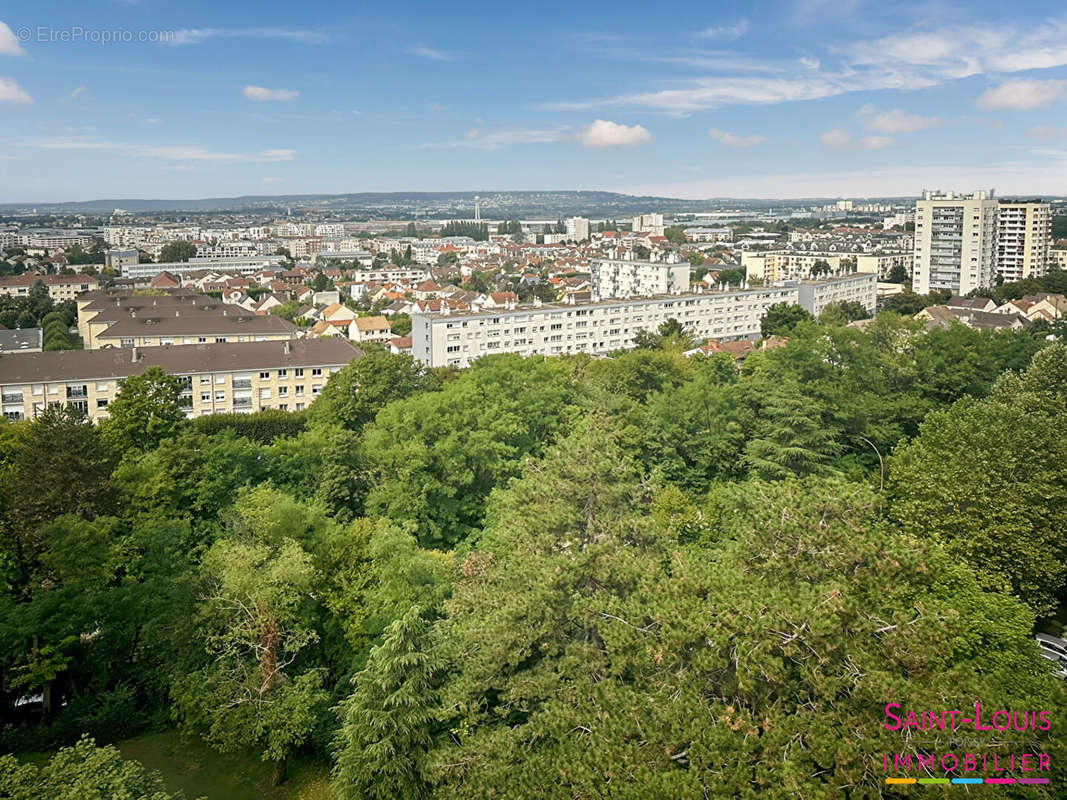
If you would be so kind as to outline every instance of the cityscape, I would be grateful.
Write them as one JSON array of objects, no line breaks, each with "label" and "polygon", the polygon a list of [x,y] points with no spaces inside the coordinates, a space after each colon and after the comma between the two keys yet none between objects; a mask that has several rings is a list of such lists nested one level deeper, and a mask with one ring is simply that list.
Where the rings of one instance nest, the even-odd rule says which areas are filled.
[{"label": "cityscape", "polygon": [[685,4],[675,19],[641,20],[635,8],[456,9],[404,4],[393,12],[311,4],[299,26],[270,22],[282,9],[189,7],[185,16],[123,0],[86,26],[65,9],[18,2],[0,18],[0,643],[0,797],[325,800],[404,798],[909,797],[993,785],[1010,797],[1067,797],[1067,46],[1067,16],[1052,2],[1014,11],[989,3],[883,8],[865,1],[776,0],[753,7]]}]

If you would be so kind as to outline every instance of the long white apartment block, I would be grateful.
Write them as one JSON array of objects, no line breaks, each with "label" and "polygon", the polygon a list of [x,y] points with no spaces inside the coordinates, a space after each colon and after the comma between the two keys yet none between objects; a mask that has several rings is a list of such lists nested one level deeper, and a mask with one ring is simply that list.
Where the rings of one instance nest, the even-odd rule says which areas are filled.
[{"label": "long white apartment block", "polygon": [[853,274],[825,280],[806,280],[798,283],[798,304],[817,317],[832,303],[855,302],[863,306],[867,312],[873,314],[876,309],[878,274],[858,272]]},{"label": "long white apartment block", "polygon": [[571,305],[559,303],[497,311],[412,315],[412,352],[416,359],[428,366],[468,366],[479,357],[504,352],[547,356],[574,353],[602,354],[635,347],[634,337],[640,331],[654,331],[669,319],[678,320],[695,338],[748,339],[760,336],[760,323],[768,308],[776,303],[798,303],[799,287],[793,285],[693,294],[672,295],[624,300],[613,300]]},{"label": "long white apartment block", "polygon": [[600,300],[685,293],[689,291],[691,266],[686,262],[648,261],[625,259],[598,259],[591,259],[590,269],[592,296]]},{"label": "long white apartment block", "polygon": [[1017,281],[1024,278],[1045,276],[1049,266],[1052,237],[1051,226],[1052,216],[1050,203],[1038,201],[1013,202],[1001,200],[998,206],[996,257],[996,272],[1006,281]]},{"label": "long white apartment block", "polygon": [[962,296],[975,289],[987,288],[993,285],[995,275],[998,204],[992,193],[980,190],[970,194],[924,191],[922,199],[916,201],[913,288],[916,293],[927,294],[933,290],[947,290]]},{"label": "long white apartment block", "polygon": [[121,266],[121,275],[125,278],[150,278],[164,271],[181,273],[200,270],[214,270],[245,275],[254,275],[265,269],[280,267],[285,259],[281,256],[263,255],[264,256],[219,258],[209,257],[194,257],[184,262],[134,263]]}]

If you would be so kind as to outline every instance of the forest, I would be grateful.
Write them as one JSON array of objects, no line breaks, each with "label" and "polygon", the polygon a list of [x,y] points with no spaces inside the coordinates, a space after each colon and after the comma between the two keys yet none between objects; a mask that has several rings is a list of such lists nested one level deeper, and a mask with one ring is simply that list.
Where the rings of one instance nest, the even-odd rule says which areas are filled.
[{"label": "forest", "polygon": [[[462,371],[425,369],[408,357],[373,348],[334,376],[304,416],[275,414],[185,420],[179,382],[156,369],[127,380],[105,423],[94,427],[70,409],[52,408],[34,421],[1,423],[0,753],[54,752],[44,765],[0,755],[0,797],[179,797],[180,793],[109,746],[141,732],[176,729],[222,752],[253,752],[281,784],[296,757],[325,765],[336,798],[872,798],[885,796],[882,754],[905,749],[901,734],[883,729],[883,707],[894,700],[912,708],[1048,709],[1055,723],[1049,732],[1016,734],[1015,747],[1052,754],[1051,785],[1001,788],[1003,797],[1062,797],[1065,688],[1034,645],[1034,626],[1059,626],[1067,569],[1067,347],[1035,332],[979,332],[960,325],[936,329],[884,312],[861,328],[833,320],[797,322],[783,347],[755,351],[739,364],[729,355],[686,357],[672,335],[609,358],[491,356]],[[933,749],[950,749],[951,732],[923,733]]]}]

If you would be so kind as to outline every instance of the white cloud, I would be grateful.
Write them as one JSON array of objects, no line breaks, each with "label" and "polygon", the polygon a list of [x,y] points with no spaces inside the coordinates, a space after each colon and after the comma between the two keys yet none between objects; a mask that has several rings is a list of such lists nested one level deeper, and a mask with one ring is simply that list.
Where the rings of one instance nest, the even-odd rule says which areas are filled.
[{"label": "white cloud", "polygon": [[14,34],[6,23],[0,20],[0,54],[7,55],[24,55],[25,53]]},{"label": "white cloud", "polygon": [[88,88],[84,85],[78,85],[70,94],[70,99],[76,99],[82,95]]},{"label": "white cloud", "polygon": [[1027,110],[1046,107],[1063,95],[1067,85],[1067,80],[1012,80],[985,91],[977,100],[977,106],[988,109]]},{"label": "white cloud", "polygon": [[350,114],[357,115],[362,115],[362,111],[361,111],[357,109],[352,109]]},{"label": "white cloud", "polygon": [[734,39],[739,38],[745,34],[749,28],[749,24],[747,20],[741,20],[732,25],[709,27],[695,34],[701,38],[725,38]]},{"label": "white cloud", "polygon": [[751,147],[759,144],[765,141],[767,137],[760,135],[752,135],[745,137],[740,136],[737,134],[712,128],[708,130],[708,135],[724,146],[732,148],[738,148]]},{"label": "white cloud", "polygon": [[892,145],[893,141],[889,137],[881,136],[871,136],[855,139],[847,131],[840,129],[831,129],[820,133],[819,142],[828,149],[835,150],[874,150],[883,149]]},{"label": "white cloud", "polygon": [[596,149],[634,147],[644,145],[652,141],[652,136],[649,131],[640,125],[629,126],[611,121],[597,119],[580,133],[579,139],[583,147]]},{"label": "white cloud", "polygon": [[190,161],[266,163],[292,160],[296,150],[288,149],[273,149],[244,153],[230,153],[209,150],[198,146],[182,145],[147,145],[89,138],[60,138],[47,140],[36,140],[24,143],[23,146],[49,150],[96,151],[108,151],[129,156],[170,160]]},{"label": "white cloud", "polygon": [[1031,128],[1028,132],[1028,136],[1035,139],[1046,140],[1067,137],[1067,127],[1056,127],[1048,125],[1038,125]]},{"label": "white cloud", "polygon": [[244,86],[244,96],[252,100],[261,102],[268,101],[290,101],[296,99],[299,93],[297,90],[277,89],[273,89],[252,85]]},{"label": "white cloud", "polygon": [[940,119],[933,117],[928,118],[917,114],[909,114],[900,109],[893,109],[889,111],[883,111],[869,105],[863,107],[857,112],[857,116],[866,129],[887,134],[911,133],[940,125]]},{"label": "white cloud", "polygon": [[[709,75],[674,82],[661,90],[582,100],[568,100],[544,104],[543,109],[569,111],[616,107],[649,108],[677,115],[734,105],[755,105],[820,99],[858,91],[911,90],[933,87],[971,75],[998,74],[1067,65],[1067,20],[1052,20],[1032,25],[988,24],[949,27],[931,31],[914,31],[828,48],[829,59],[820,60],[809,55],[801,58],[791,72],[765,76]],[[730,72],[729,67],[708,63],[708,72]],[[781,65],[775,58],[765,60],[767,67]],[[699,57],[683,57],[697,67]]]},{"label": "white cloud", "polygon": [[415,55],[434,61],[451,61],[455,59],[456,54],[429,47],[421,43],[411,46],[408,50],[409,53]]},{"label": "white cloud", "polygon": [[415,149],[449,148],[456,147],[483,149],[497,149],[503,146],[515,144],[535,144],[559,142],[574,139],[574,133],[566,126],[552,129],[516,129],[510,128],[486,132],[473,128],[466,132],[463,139],[417,145]]},{"label": "white cloud", "polygon": [[215,28],[183,29],[174,31],[172,36],[166,39],[163,43],[177,45],[198,44],[208,39],[223,38],[281,39],[298,43],[319,44],[328,41],[328,36],[321,32],[288,28],[268,28]]},{"label": "white cloud", "polygon": [[31,97],[18,86],[14,79],[8,78],[0,77],[0,103],[5,102],[20,104],[28,104],[33,102]]}]

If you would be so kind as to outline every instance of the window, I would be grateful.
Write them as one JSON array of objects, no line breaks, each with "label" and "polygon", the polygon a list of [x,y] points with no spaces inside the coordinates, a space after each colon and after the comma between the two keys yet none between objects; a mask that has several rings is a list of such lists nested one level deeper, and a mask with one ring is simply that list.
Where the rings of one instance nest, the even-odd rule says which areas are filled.
[{"label": "window", "polygon": [[96,403],[96,407],[99,409],[108,407],[108,399],[97,399]]},{"label": "window", "polygon": [[295,387],[295,392],[296,396],[304,396],[305,391],[305,387],[302,385]]},{"label": "window", "polygon": [[320,368],[312,368],[312,377],[317,377],[322,375],[322,369]]},{"label": "window", "polygon": [[304,375],[304,369],[302,368],[296,368],[295,367],[294,372],[295,377],[303,377]]},{"label": "window", "polygon": [[286,411],[288,411],[288,404],[280,404],[279,406],[279,410]]},{"label": "window", "polygon": [[277,371],[277,375],[278,379],[287,379],[287,370],[283,368]]},{"label": "window", "polygon": [[211,375],[201,375],[199,381],[201,385],[210,385],[211,381]]},{"label": "window", "polygon": [[205,393],[201,393],[200,398],[202,403],[211,403],[211,395],[210,391]]},{"label": "window", "polygon": [[225,393],[221,392],[216,392],[215,397],[215,402],[225,402],[226,398]]},{"label": "window", "polygon": [[279,397],[288,397],[288,387],[279,387],[278,394]]},{"label": "window", "polygon": [[263,380],[269,380],[270,378],[270,372],[268,371],[261,371],[259,374],[260,379]]}]

